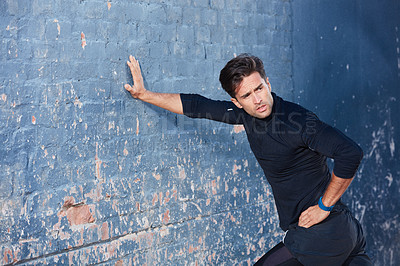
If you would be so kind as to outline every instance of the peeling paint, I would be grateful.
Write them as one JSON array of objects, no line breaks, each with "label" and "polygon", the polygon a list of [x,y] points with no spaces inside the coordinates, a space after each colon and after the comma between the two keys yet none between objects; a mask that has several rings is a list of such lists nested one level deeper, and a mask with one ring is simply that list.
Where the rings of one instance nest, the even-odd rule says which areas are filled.
[{"label": "peeling paint", "polygon": [[76,205],[74,198],[70,197],[66,197],[61,212],[60,210],[59,216],[66,216],[70,225],[72,226],[90,223],[93,223],[95,220],[92,214],[93,210],[92,212],[91,207],[83,203],[77,203]]},{"label": "peeling paint", "polygon": [[170,219],[170,210],[167,210],[163,215],[162,223],[163,222],[165,224],[169,223]]},{"label": "peeling paint", "polygon": [[[171,2],[144,4],[133,1],[128,3],[79,1],[69,2],[55,8],[52,2],[35,2],[27,7],[20,6],[17,1],[7,1],[2,42],[5,52],[2,71],[6,78],[0,87],[0,118],[7,127],[0,132],[2,167],[0,197],[0,209],[6,225],[1,226],[0,264],[53,265],[57,264],[173,265],[185,263],[191,265],[250,264],[283,235],[277,227],[277,216],[270,190],[247,145],[243,127],[217,124],[194,120],[182,125],[177,117],[159,111],[124,94],[123,84],[128,78],[123,61],[125,49],[119,49],[128,35],[143,36],[154,41],[142,46],[140,37],[128,42],[138,58],[144,58],[142,71],[147,82],[162,89],[169,87],[188,89],[188,93],[197,93],[192,71],[195,65],[197,79],[202,88],[213,87],[214,59],[235,53],[236,46],[229,47],[225,44],[233,27],[239,31],[248,31],[253,25],[237,18],[231,26],[231,12],[218,12],[227,8],[223,1],[211,2],[212,7],[204,13],[203,5],[177,5]],[[274,55],[287,57],[286,50],[290,45],[275,37],[291,31],[282,29],[278,17],[290,17],[282,6],[288,2],[276,1],[270,7],[281,12],[271,15],[259,10],[259,15],[277,22],[264,31],[269,41],[256,49],[270,51],[269,47],[279,47],[279,52]],[[218,34],[218,42],[206,28],[198,27],[205,21],[211,28],[221,21],[225,25]],[[244,18],[253,12],[256,6],[253,1],[236,10]],[[392,189],[396,184],[396,172],[382,180]],[[132,23],[118,23],[117,29],[112,25],[126,17],[133,18]],[[192,46],[193,38],[201,38],[201,46]],[[394,135],[390,150],[396,156]],[[290,60],[286,60],[281,68],[290,69]],[[240,38],[234,41],[241,45],[245,40]],[[190,15],[202,13],[204,18]],[[82,51],[77,44],[80,36]],[[280,74],[280,67],[272,70]]]},{"label": "peeling paint", "polygon": [[234,125],[233,130],[234,128],[233,132],[237,134],[242,132],[246,130],[245,129],[243,125]]},{"label": "peeling paint", "polygon": [[182,180],[186,178],[185,169],[183,168],[182,167],[179,171],[179,178],[182,179]]},{"label": "peeling paint", "polygon": [[137,116],[136,121],[136,135],[139,135],[139,120]]},{"label": "peeling paint", "polygon": [[57,30],[58,34],[56,38],[57,41],[61,33],[61,28],[58,20],[57,19],[53,19],[55,20],[52,22],[57,23]]},{"label": "peeling paint", "polygon": [[104,222],[101,227],[101,240],[104,240],[102,241],[109,239],[109,230],[108,223],[106,222]]},{"label": "peeling paint", "polygon": [[98,146],[99,146],[97,142],[96,141],[96,146],[95,163],[96,166],[95,169],[96,178],[100,180],[102,179],[101,176],[101,169],[102,161],[99,159],[98,154]]},{"label": "peeling paint", "polygon": [[156,173],[152,173],[152,175],[156,180],[160,180],[161,179],[161,175]]},{"label": "peeling paint", "polygon": [[84,50],[85,48],[86,44],[87,46],[85,35],[82,31],[81,33],[81,45]]}]

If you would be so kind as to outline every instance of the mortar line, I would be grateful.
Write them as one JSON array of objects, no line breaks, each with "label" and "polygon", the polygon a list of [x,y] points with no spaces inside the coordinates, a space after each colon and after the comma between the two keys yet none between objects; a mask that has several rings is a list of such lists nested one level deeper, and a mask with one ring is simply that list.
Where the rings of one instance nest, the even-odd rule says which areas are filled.
[{"label": "mortar line", "polygon": [[[201,218],[206,218],[228,212],[233,211],[240,209],[238,206],[234,208],[227,211],[222,211],[211,214],[200,215],[195,217],[192,217],[187,219],[176,221],[176,222],[159,225],[152,227],[152,226],[133,232],[122,235],[112,237],[106,240],[102,240],[94,242],[79,246],[68,248],[70,249],[65,249],[58,251],[56,251],[41,255],[34,258],[30,258],[21,260],[16,262],[4,265],[19,265],[37,260],[48,258],[56,255],[60,255],[68,253],[74,251],[87,248],[92,246],[105,244],[125,237],[129,235],[138,234],[156,229],[156,230],[167,226],[171,226],[184,223],[185,222],[189,222]],[[262,203],[266,203],[268,201],[262,201],[260,202],[241,205],[241,209],[249,206],[256,206]],[[149,250],[152,248],[144,248],[143,250]],[[101,263],[96,263],[96,265]],[[103,261],[106,262],[108,261]]]}]

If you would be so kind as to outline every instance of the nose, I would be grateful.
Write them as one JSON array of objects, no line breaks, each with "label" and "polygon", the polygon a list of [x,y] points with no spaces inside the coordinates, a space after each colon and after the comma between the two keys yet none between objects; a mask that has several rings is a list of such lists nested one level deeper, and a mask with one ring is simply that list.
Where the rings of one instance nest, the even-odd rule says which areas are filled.
[{"label": "nose", "polygon": [[255,93],[253,97],[253,100],[254,104],[258,104],[261,103],[261,97]]}]

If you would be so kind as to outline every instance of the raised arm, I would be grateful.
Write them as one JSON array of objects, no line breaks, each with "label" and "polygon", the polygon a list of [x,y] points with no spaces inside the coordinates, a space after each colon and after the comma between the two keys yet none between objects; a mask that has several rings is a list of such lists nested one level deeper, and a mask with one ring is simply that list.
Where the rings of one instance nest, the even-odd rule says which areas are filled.
[{"label": "raised arm", "polygon": [[127,84],[124,86],[127,91],[129,91],[132,97],[154,105],[178,114],[183,114],[183,109],[180,94],[176,93],[160,93],[154,92],[147,90],[144,86],[143,78],[141,72],[139,62],[131,55],[127,63],[130,69],[132,75],[133,81],[133,85]]}]

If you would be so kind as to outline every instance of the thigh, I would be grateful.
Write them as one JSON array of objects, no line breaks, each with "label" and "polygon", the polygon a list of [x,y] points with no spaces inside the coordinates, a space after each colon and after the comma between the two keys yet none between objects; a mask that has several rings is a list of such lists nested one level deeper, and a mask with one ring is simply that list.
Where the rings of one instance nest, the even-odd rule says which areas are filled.
[{"label": "thigh", "polygon": [[260,260],[259,259],[255,265],[256,266],[301,266],[302,264],[296,260],[290,252],[282,242],[281,242],[278,244],[264,255]]},{"label": "thigh", "polygon": [[365,249],[366,243],[362,228],[360,223],[354,218],[356,225],[357,223],[358,229],[358,237],[356,245],[352,252],[343,265],[346,266],[373,266],[372,262],[365,252]]},{"label": "thigh", "polygon": [[372,262],[369,257],[365,254],[357,254],[359,255],[355,255],[348,258],[343,265],[344,266],[371,266],[373,265]]},{"label": "thigh", "polygon": [[294,256],[304,265],[342,265],[350,255],[357,243],[358,237],[358,229],[349,211],[345,207],[341,208],[338,206],[330,215],[328,218],[321,223],[308,228],[299,227],[298,225],[291,225],[285,239],[284,243]]}]

